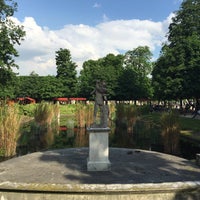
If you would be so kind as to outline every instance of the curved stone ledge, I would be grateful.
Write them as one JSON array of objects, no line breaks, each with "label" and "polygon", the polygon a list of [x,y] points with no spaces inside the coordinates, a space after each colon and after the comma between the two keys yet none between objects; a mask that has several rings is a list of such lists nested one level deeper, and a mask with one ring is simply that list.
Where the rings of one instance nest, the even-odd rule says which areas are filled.
[{"label": "curved stone ledge", "polygon": [[28,192],[39,192],[50,193],[48,192],[55,193],[133,193],[137,194],[144,193],[156,193],[160,192],[163,193],[165,192],[174,193],[178,191],[187,190],[200,190],[200,181],[195,181],[197,182],[174,182],[155,184],[100,184],[54,184],[26,183],[16,183],[6,182],[0,183],[0,191],[8,191],[17,192],[21,191]]},{"label": "curved stone ledge", "polygon": [[89,152],[89,148],[73,148],[69,149],[64,149],[41,152],[37,152],[16,158],[0,163],[0,200],[14,200],[18,199],[23,200],[53,200],[57,199],[62,200],[66,199],[71,200],[90,200],[94,199],[103,200],[137,200],[196,200],[200,200],[200,168],[196,165],[185,159],[178,157],[156,152],[134,149],[109,148],[109,157],[112,167],[110,171],[92,172],[87,171],[87,159]]}]

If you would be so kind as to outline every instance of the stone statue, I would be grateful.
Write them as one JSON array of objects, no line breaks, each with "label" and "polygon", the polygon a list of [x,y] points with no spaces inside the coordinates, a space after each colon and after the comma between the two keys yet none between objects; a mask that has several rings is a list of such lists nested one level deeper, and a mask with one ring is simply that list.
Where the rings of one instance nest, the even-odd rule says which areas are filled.
[{"label": "stone statue", "polygon": [[[95,97],[94,114],[94,122],[92,126],[93,127],[99,127],[104,128],[108,126],[108,123],[107,125],[109,111],[107,102],[107,98],[106,94],[107,92],[106,85],[105,81],[103,81],[97,80],[95,89],[90,93],[93,94],[95,93]],[[97,123],[97,116],[98,108],[100,111],[100,124]]]}]

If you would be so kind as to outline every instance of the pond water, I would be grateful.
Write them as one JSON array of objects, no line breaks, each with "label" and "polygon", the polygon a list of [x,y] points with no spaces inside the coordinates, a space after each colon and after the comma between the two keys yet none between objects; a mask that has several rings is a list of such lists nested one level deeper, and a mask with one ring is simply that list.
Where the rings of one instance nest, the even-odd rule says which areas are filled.
[{"label": "pond water", "polygon": [[[61,126],[60,129],[59,134],[55,135],[55,136],[48,146],[43,144],[41,146],[40,138],[36,138],[38,141],[31,141],[29,145],[22,145],[18,146],[17,151],[17,155],[23,155],[25,154],[43,150],[54,149],[68,148],[77,147],[89,147],[89,136],[87,132],[86,128],[74,128],[73,126],[69,127],[65,126]],[[128,148],[132,148],[149,150],[161,152],[165,152],[164,151],[163,145],[151,138],[145,136],[139,137],[135,134],[125,131],[127,130],[122,128],[116,130],[115,126],[112,126],[111,131],[109,135],[109,146],[111,147]],[[188,159],[195,159],[196,154],[200,152],[200,146],[194,144],[194,142],[186,140],[181,138],[179,144],[180,142],[180,152],[176,155]]]}]

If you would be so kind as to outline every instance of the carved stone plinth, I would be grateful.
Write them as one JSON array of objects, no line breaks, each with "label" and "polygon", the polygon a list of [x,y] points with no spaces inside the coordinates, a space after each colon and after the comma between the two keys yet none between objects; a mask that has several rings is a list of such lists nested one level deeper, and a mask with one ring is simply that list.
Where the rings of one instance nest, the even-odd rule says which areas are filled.
[{"label": "carved stone plinth", "polygon": [[90,171],[109,171],[111,167],[111,164],[109,160],[109,142],[108,135],[109,137],[110,128],[88,128],[87,131],[89,134],[89,155],[87,165],[87,170]]}]

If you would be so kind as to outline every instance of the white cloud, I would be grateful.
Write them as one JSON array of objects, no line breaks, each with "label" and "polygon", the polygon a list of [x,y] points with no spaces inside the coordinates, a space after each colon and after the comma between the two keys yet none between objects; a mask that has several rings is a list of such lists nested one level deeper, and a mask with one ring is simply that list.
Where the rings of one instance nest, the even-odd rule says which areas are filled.
[{"label": "white cloud", "polygon": [[109,53],[117,54],[121,52],[125,52],[141,45],[148,45],[152,51],[158,51],[165,37],[172,15],[170,15],[164,22],[156,22],[149,20],[122,20],[108,21],[101,23],[94,27],[82,24],[76,25],[69,24],[58,30],[51,30],[46,27],[40,27],[32,17],[26,17],[23,22],[17,22],[23,25],[26,32],[26,36],[25,39],[17,49],[19,51],[20,57],[16,59],[16,62],[20,67],[18,72],[22,75],[29,75],[33,70],[40,75],[56,75],[55,52],[61,48],[66,48],[70,50],[72,58],[72,60],[78,64],[78,71],[80,71],[83,62],[92,59],[97,59],[105,56]]},{"label": "white cloud", "polygon": [[100,8],[101,6],[101,4],[97,3],[96,1],[95,4],[92,6],[95,8]]},{"label": "white cloud", "polygon": [[102,16],[104,22],[105,22],[109,21],[109,17],[105,14],[103,14],[103,18]]},{"label": "white cloud", "polygon": [[183,2],[183,0],[174,0],[174,4],[179,4]]}]

